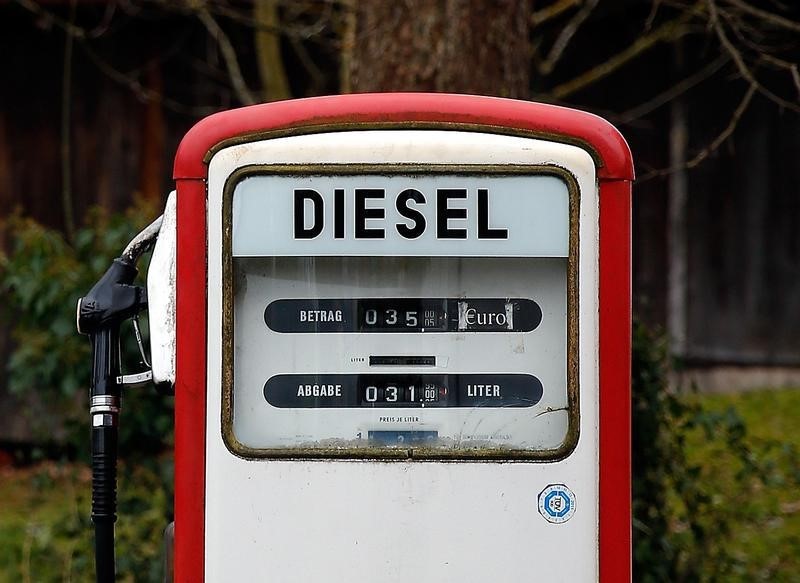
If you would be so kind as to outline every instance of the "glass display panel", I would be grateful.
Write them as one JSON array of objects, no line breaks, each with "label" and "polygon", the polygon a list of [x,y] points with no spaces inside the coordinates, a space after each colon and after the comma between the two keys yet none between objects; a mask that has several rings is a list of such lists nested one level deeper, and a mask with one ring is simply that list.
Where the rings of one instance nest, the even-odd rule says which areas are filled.
[{"label": "glass display panel", "polygon": [[405,448],[409,446],[448,450],[503,449],[556,449],[564,442],[568,431],[566,258],[498,258],[266,257],[262,258],[234,258],[234,376],[233,429],[237,440],[250,448]]},{"label": "glass display panel", "polygon": [[574,206],[568,180],[551,174],[531,175],[456,174],[322,175],[311,172],[296,174],[246,174],[229,190],[224,329],[228,335],[223,430],[229,447],[243,455],[437,457],[514,457],[517,453],[558,457],[576,441],[578,416],[574,382],[576,356],[570,356],[572,321],[568,297],[574,297],[570,209]]}]

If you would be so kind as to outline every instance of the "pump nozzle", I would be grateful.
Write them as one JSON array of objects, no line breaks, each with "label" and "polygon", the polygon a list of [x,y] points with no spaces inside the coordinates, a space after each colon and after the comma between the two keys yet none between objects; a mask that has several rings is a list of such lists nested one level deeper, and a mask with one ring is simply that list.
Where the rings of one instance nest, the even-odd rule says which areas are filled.
[{"label": "pump nozzle", "polygon": [[111,583],[115,580],[114,525],[116,518],[116,471],[118,426],[120,407],[121,388],[125,383],[126,375],[120,375],[120,329],[122,322],[135,316],[148,305],[144,288],[132,285],[137,273],[136,262],[157,237],[161,222],[160,217],[133,239],[120,257],[116,259],[85,297],[77,301],[77,331],[90,337],[93,355],[90,400],[92,467],[92,520],[95,525],[96,582]]}]

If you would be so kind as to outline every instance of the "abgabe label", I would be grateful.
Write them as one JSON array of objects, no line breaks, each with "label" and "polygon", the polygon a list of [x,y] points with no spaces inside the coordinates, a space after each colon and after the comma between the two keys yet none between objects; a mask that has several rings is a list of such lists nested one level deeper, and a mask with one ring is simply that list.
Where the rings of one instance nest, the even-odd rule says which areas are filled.
[{"label": "abgabe label", "polygon": [[529,374],[470,374],[284,374],[271,377],[264,385],[264,397],[270,405],[280,408],[375,408],[398,407],[532,407],[542,399],[543,387],[539,379]]}]

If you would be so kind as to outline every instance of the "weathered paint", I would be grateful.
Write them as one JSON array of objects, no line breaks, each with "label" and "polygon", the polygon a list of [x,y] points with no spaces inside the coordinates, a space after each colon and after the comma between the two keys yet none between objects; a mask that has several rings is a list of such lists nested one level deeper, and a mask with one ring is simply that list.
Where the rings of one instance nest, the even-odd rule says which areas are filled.
[{"label": "weathered paint", "polygon": [[174,190],[168,196],[158,237],[149,266],[147,284],[149,325],[153,382],[158,385],[163,384],[174,386],[175,378],[176,338],[176,250],[177,243],[176,230],[176,194]]},{"label": "weathered paint", "polygon": [[[218,290],[219,279],[206,269],[205,195],[206,163],[208,156],[229,143],[244,143],[258,136],[293,135],[340,128],[355,118],[359,130],[368,127],[447,127],[509,134],[546,136],[557,142],[579,145],[594,156],[599,184],[600,227],[586,239],[600,240],[599,271],[600,322],[599,337],[600,368],[599,387],[599,424],[602,464],[599,471],[599,565],[601,581],[630,580],[630,500],[629,391],[630,307],[629,297],[630,235],[630,182],[632,171],[629,152],[618,132],[605,122],[587,114],[535,104],[462,96],[423,96],[406,94],[387,96],[353,96],[271,104],[215,116],[197,126],[184,140],[175,166],[178,183],[178,281],[178,371],[176,409],[176,581],[202,581],[207,568],[204,559],[207,485],[205,468],[206,420],[210,428],[208,444],[219,443],[218,377],[209,380],[209,414],[206,418],[206,273],[212,290]],[[306,462],[306,468],[317,466],[334,480],[341,470],[324,469],[345,465],[370,478],[382,472],[399,472],[398,480],[408,475],[408,467],[441,467],[451,478],[463,468],[524,467],[534,464],[438,464],[347,462]],[[598,284],[588,277],[581,277],[580,298],[598,298]],[[209,305],[209,328],[216,330],[219,304]],[[280,461],[274,467],[289,475],[300,462]],[[448,478],[433,468],[427,478]],[[584,322],[594,318],[589,307]],[[209,362],[212,374],[217,364]],[[467,580],[478,571],[468,571]],[[590,213],[585,219],[598,220]],[[314,568],[303,564],[301,570]],[[326,564],[334,570],[338,564]],[[534,506],[536,492],[531,493]]]},{"label": "weathered paint", "polygon": [[[385,580],[464,581],[472,578],[515,581],[531,573],[547,580],[590,581],[598,579],[598,481],[597,254],[597,181],[592,157],[575,146],[534,139],[471,133],[415,130],[316,134],[267,140],[221,149],[210,161],[208,189],[208,348],[206,472],[205,576],[208,582],[271,575],[279,579],[355,581]],[[230,451],[220,432],[223,347],[222,342],[223,234],[228,227],[223,220],[223,192],[231,174],[265,159],[275,164],[446,164],[493,164],[528,165],[533,169],[556,162],[573,176],[578,188],[578,293],[577,336],[579,439],[570,453],[554,461],[504,463],[488,460],[465,463],[440,462],[244,459]],[[580,509],[567,523],[554,526],[539,516],[537,494],[550,483],[567,483],[579,499]]]}]

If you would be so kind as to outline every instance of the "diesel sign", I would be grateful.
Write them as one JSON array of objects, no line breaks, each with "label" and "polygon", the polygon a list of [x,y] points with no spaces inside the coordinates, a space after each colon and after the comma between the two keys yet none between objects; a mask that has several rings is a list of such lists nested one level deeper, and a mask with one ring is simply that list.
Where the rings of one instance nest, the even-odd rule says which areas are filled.
[{"label": "diesel sign", "polygon": [[[465,201],[468,197],[468,188],[438,188],[435,196],[435,227],[437,239],[467,239],[468,208],[457,206],[459,201]],[[384,226],[370,226],[386,219],[386,211],[382,205],[386,198],[386,190],[373,188],[356,188],[353,193],[354,239],[384,239],[386,235]],[[320,193],[312,189],[294,189],[294,236],[298,239],[312,239],[320,235],[325,227],[324,199]],[[407,239],[415,239],[422,236],[428,226],[425,216],[416,206],[428,204],[428,198],[422,191],[412,188],[405,188],[395,197],[394,206],[404,221],[394,225],[398,234]],[[508,239],[508,230],[504,228],[492,228],[489,224],[489,190],[484,188],[477,188],[477,239]],[[334,191],[334,239],[346,238],[345,227],[345,189],[337,187]],[[307,216],[306,211],[310,206],[311,213]]]},{"label": "diesel sign", "polygon": [[233,219],[232,250],[234,256],[372,256],[545,257],[567,257],[569,250],[569,195],[566,182],[560,176],[515,174],[494,174],[488,171],[465,174],[424,173],[352,174],[323,175],[331,169],[320,167],[303,174],[247,175],[236,184],[231,205]]}]

